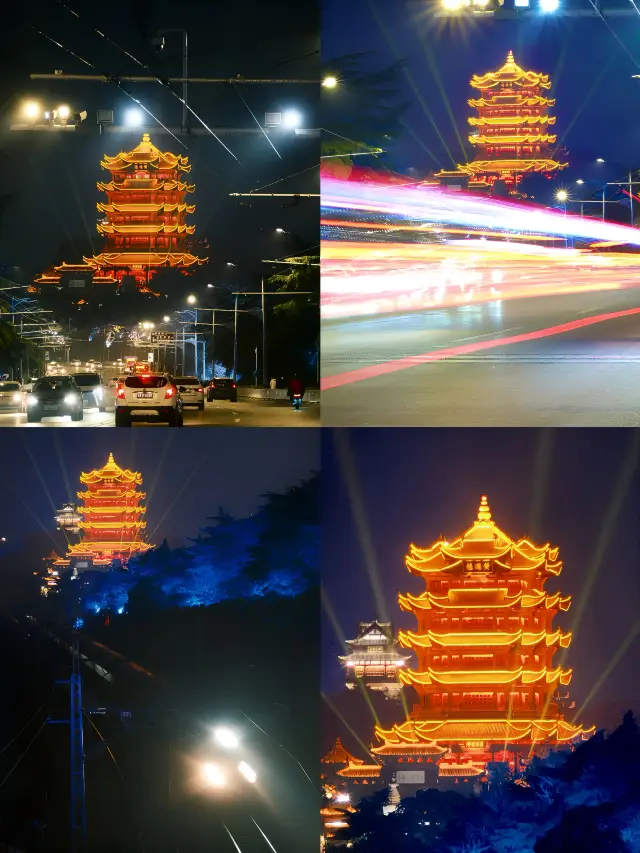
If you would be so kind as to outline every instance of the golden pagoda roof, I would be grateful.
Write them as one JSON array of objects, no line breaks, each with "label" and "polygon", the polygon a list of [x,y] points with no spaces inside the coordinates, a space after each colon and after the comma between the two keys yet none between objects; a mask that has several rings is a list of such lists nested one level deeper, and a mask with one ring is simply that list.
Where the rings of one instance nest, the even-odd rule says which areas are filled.
[{"label": "golden pagoda roof", "polygon": [[571,632],[563,633],[558,629],[553,632],[542,631],[534,633],[526,632],[519,630],[515,632],[480,632],[458,633],[438,633],[430,630],[425,634],[421,635],[410,631],[400,631],[398,638],[401,645],[408,648],[428,648],[434,645],[449,648],[510,646],[516,644],[523,647],[536,646],[543,643],[547,646],[552,646],[558,644],[565,648],[569,646],[571,639]]},{"label": "golden pagoda roof", "polygon": [[104,234],[111,234],[115,233],[120,234],[140,235],[153,234],[194,234],[196,225],[155,223],[125,224],[101,223],[97,223],[97,232]]},{"label": "golden pagoda roof", "polygon": [[388,751],[395,746],[418,747],[424,743],[446,743],[472,741],[505,742],[554,740],[559,743],[567,743],[580,738],[585,739],[595,732],[595,726],[587,729],[580,725],[575,726],[562,719],[523,720],[487,718],[482,719],[475,718],[464,720],[410,720],[399,725],[394,725],[389,731],[376,726],[375,731],[376,737],[385,743],[380,747],[372,747],[374,754],[393,754]]},{"label": "golden pagoda roof", "polygon": [[555,98],[547,98],[543,96],[532,96],[527,93],[523,94],[517,93],[503,95],[498,92],[494,92],[488,100],[482,97],[475,99],[468,99],[467,104],[472,107],[479,109],[498,106],[502,105],[511,107],[536,106],[547,108],[555,106],[556,102]]},{"label": "golden pagoda roof", "polygon": [[411,543],[406,562],[408,570],[417,575],[439,573],[460,567],[470,571],[490,571],[494,562],[513,572],[539,570],[556,575],[560,573],[563,564],[557,560],[559,548],[548,545],[538,546],[526,538],[514,540],[499,528],[492,519],[487,497],[482,495],[476,520],[470,528],[452,542],[441,539],[429,548],[419,548]]},{"label": "golden pagoda roof", "polygon": [[102,253],[90,259],[84,258],[87,263],[92,261],[99,267],[133,267],[188,266],[205,264],[209,258],[200,258],[188,253],[129,252],[116,252],[112,253]]},{"label": "golden pagoda roof", "polygon": [[151,192],[160,192],[162,191],[171,192],[175,191],[193,193],[195,190],[195,184],[171,180],[158,180],[151,177],[143,181],[132,179],[128,179],[123,182],[98,182],[97,187],[100,191],[108,193],[115,191],[118,192],[130,192],[133,190],[141,190]]},{"label": "golden pagoda roof", "polygon": [[483,75],[474,75],[469,83],[472,87],[483,90],[494,88],[506,84],[525,89],[533,89],[538,88],[549,89],[551,85],[548,75],[524,70],[516,64],[513,53],[509,51],[504,65],[496,71],[487,73]]},{"label": "golden pagoda roof", "polygon": [[572,675],[572,669],[564,670],[560,667],[553,669],[546,667],[536,670],[526,670],[522,667],[512,670],[464,670],[456,671],[450,670],[440,671],[429,667],[424,673],[411,670],[399,670],[399,678],[403,683],[414,686],[421,686],[433,684],[478,685],[534,684],[541,682],[549,684],[558,683],[566,685],[570,682]]},{"label": "golden pagoda roof", "polygon": [[338,737],[333,747],[321,760],[322,763],[329,764],[346,764],[350,763],[355,764],[364,764],[364,760],[356,758],[347,751],[343,745],[340,738]]},{"label": "golden pagoda roof", "polygon": [[[106,496],[99,491],[97,492],[93,491],[77,492],[77,496],[80,500],[95,499],[97,496],[104,500],[107,499],[121,500],[127,498],[133,498],[137,501],[146,498],[146,493],[141,491],[131,490],[122,491],[117,489],[111,489],[115,492],[113,496]],[[102,507],[105,512],[111,511],[111,507]],[[78,509],[82,512],[82,507]]]},{"label": "golden pagoda roof", "polygon": [[448,750],[446,746],[443,747],[432,741],[413,742],[409,743],[394,741],[387,741],[383,746],[377,747],[372,747],[371,751],[375,754],[381,756],[395,756],[399,757],[422,756],[442,757]]},{"label": "golden pagoda roof", "polygon": [[141,540],[127,541],[92,541],[84,540],[83,542],[76,544],[69,545],[68,549],[67,556],[92,555],[98,552],[107,552],[118,553],[138,551],[145,551],[151,549],[152,545]]},{"label": "golden pagoda roof", "polygon": [[157,169],[177,170],[183,172],[189,172],[191,167],[186,156],[176,155],[169,152],[161,152],[151,141],[148,133],[144,133],[141,141],[137,147],[128,152],[121,152],[114,157],[106,155],[101,162],[102,168],[111,171],[121,171],[133,166],[150,165]]},{"label": "golden pagoda roof", "polygon": [[509,159],[500,158],[493,160],[474,160],[458,168],[468,174],[487,173],[523,173],[527,172],[542,173],[565,169],[569,163],[563,163],[549,158],[543,159],[524,158],[520,159],[513,158]]},{"label": "golden pagoda roof", "polygon": [[82,521],[78,522],[78,527],[82,529],[102,530],[119,529],[125,530],[138,529],[146,529],[147,523],[143,521],[120,521],[113,519],[115,520],[101,522],[87,521]]},{"label": "golden pagoda roof", "polygon": [[556,120],[556,116],[538,115],[526,115],[522,116],[518,115],[514,116],[506,115],[508,116],[489,116],[491,117],[480,116],[476,117],[472,116],[467,119],[468,123],[473,126],[504,127],[516,127],[524,125],[555,124]]},{"label": "golden pagoda roof", "polygon": [[446,595],[439,596],[427,591],[417,596],[410,593],[398,595],[401,609],[408,611],[437,609],[441,610],[484,609],[498,609],[518,607],[533,608],[544,605],[546,609],[559,609],[565,611],[569,609],[571,596],[562,596],[559,592],[551,594],[541,590],[533,590],[509,596],[507,588],[491,587],[492,588],[458,589],[450,589]]},{"label": "golden pagoda roof", "polygon": [[476,145],[493,144],[500,145],[535,144],[553,144],[557,138],[556,134],[534,133],[526,133],[520,134],[498,135],[488,135],[472,134],[468,136],[469,143]]},{"label": "golden pagoda roof", "polygon": [[382,769],[382,765],[378,764],[367,765],[363,763],[354,764],[350,763],[344,768],[338,771],[336,775],[347,778],[379,778]]},{"label": "golden pagoda roof", "polygon": [[[126,506],[106,506],[108,507],[90,506],[78,507],[78,512],[86,515],[90,515],[94,514],[98,515],[111,514],[141,514],[146,513],[146,507],[134,505]],[[96,493],[85,493],[95,497]]]},{"label": "golden pagoda roof", "polygon": [[113,454],[110,453],[106,464],[100,469],[95,469],[88,473],[81,473],[80,480],[83,484],[90,484],[102,482],[106,480],[122,483],[142,484],[142,475],[138,472],[120,468],[115,461]]},{"label": "golden pagoda roof", "polygon": [[438,767],[438,775],[441,777],[477,777],[483,775],[486,769],[484,765],[479,765],[471,763],[457,764],[440,764]]},{"label": "golden pagoda roof", "polygon": [[157,213],[161,212],[168,213],[193,213],[195,210],[195,204],[162,202],[154,203],[124,203],[120,204],[112,203],[105,203],[97,202],[97,210],[104,213]]}]

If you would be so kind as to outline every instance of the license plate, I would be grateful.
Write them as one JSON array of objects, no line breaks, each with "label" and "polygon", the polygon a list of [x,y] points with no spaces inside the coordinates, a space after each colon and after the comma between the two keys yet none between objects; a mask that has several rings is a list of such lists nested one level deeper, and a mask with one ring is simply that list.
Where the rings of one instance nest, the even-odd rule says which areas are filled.
[{"label": "license plate", "polygon": [[55,405],[44,405],[44,411],[57,411],[58,407]]},{"label": "license plate", "polygon": [[150,392],[141,392],[136,394],[137,398],[142,399],[152,399],[154,395]]}]

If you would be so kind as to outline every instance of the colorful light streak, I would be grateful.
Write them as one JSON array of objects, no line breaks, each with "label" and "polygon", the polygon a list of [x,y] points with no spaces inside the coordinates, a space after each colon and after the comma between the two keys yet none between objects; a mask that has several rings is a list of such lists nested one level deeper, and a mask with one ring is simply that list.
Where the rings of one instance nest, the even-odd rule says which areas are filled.
[{"label": "colorful light streak", "polygon": [[322,314],[324,320],[450,307],[476,302],[632,288],[639,284],[640,252],[601,252],[596,249],[619,246],[640,247],[640,231],[629,227],[565,214],[536,207],[435,188],[351,182],[323,179]]}]

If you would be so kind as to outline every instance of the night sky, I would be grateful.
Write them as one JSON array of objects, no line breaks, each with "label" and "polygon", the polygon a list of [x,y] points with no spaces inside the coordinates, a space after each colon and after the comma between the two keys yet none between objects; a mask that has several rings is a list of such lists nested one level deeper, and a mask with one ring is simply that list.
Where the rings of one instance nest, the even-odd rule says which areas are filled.
[{"label": "night sky", "polygon": [[[627,636],[638,618],[639,590],[638,582],[640,482],[638,475],[638,435],[630,430],[433,429],[424,430],[392,429],[345,431],[350,449],[347,455],[356,471],[354,481],[361,497],[366,538],[379,576],[387,613],[377,611],[353,509],[359,504],[350,498],[335,438],[326,430],[323,437],[324,531],[323,578],[325,591],[347,639],[355,637],[358,622],[388,616],[395,627],[415,629],[415,618],[399,610],[397,592],[424,592],[424,583],[408,573],[403,562],[410,543],[429,547],[443,534],[452,539],[463,533],[475,520],[481,494],[487,493],[495,523],[514,539],[527,534],[537,543],[557,545],[565,567],[559,577],[548,581],[546,589],[572,595],[571,609],[556,619],[558,625],[573,630],[579,600],[597,553],[603,554],[579,628],[570,647],[566,665],[575,671],[569,690],[578,707]],[[589,724],[614,725],[629,707],[640,710],[640,692],[634,674],[640,666],[640,640],[638,636],[583,715]],[[325,693],[346,692],[337,656],[343,652],[325,612],[322,661]],[[619,485],[626,475],[626,491],[622,493]],[[610,512],[609,535],[604,536]]]},{"label": "night sky", "polygon": [[[617,171],[591,165],[597,157],[634,168],[639,166],[640,132],[637,117],[640,106],[640,81],[631,79],[631,75],[640,73],[640,17],[596,19],[548,17],[535,20],[447,22],[427,16],[428,4],[414,0],[397,0],[392,4],[378,0],[325,0],[322,44],[323,62],[347,54],[373,52],[363,60],[366,68],[382,68],[401,58],[456,161],[463,162],[461,148],[427,57],[432,58],[459,133],[469,153],[473,147],[465,140],[470,129],[466,117],[477,114],[466,103],[475,91],[467,84],[471,77],[503,66],[508,50],[513,49],[516,61],[525,69],[549,74],[553,84],[551,95],[558,100],[551,114],[557,116],[556,130],[559,140],[570,150],[570,161],[584,180],[613,179]],[[406,76],[397,103],[410,102],[404,121],[435,156],[432,160],[408,130],[392,148],[394,162],[405,168],[413,167],[423,173],[438,167],[452,168],[451,162]],[[563,180],[573,177],[570,169],[562,173]]]},{"label": "night sky", "polygon": [[[56,0],[37,0],[26,8],[24,21],[16,11],[3,30],[4,49],[0,64],[0,196],[5,197],[0,214],[0,265],[19,267],[25,282],[36,272],[62,260],[79,261],[88,247],[100,251],[101,240],[96,231],[96,202],[106,200],[94,185],[108,175],[99,167],[102,156],[133,148],[140,140],[140,135],[97,134],[96,110],[113,108],[116,125],[134,104],[115,86],[101,83],[30,81],[29,73],[61,70],[70,73],[149,74],[93,32],[95,27],[161,76],[181,76],[180,35],[167,36],[167,48],[157,56],[150,41],[159,28],[184,27],[189,33],[189,76],[226,77],[242,76],[319,79],[319,10],[313,5],[280,0],[266,4],[245,0],[223,5],[201,2],[178,5],[160,0],[98,4],[80,0],[68,4],[82,16],[76,19]],[[211,136],[186,139],[187,151],[172,137],[151,132],[152,141],[161,149],[188,156],[193,167],[188,179],[197,186],[189,201],[197,204],[191,223],[196,224],[196,236],[209,238],[211,263],[201,271],[206,281],[245,286],[262,269],[260,261],[318,245],[317,199],[282,208],[281,201],[262,200],[249,207],[229,198],[229,192],[247,192],[305,169],[303,174],[277,185],[279,192],[317,192],[319,140],[293,136],[280,143],[281,160],[261,134],[223,136],[223,141],[241,160],[240,166]],[[262,124],[265,112],[297,109],[305,116],[305,127],[316,127],[317,85],[244,86],[239,91]],[[210,127],[257,127],[246,106],[230,86],[192,85],[188,102]],[[89,113],[80,133],[60,134],[8,132],[24,98],[36,100],[45,108],[66,104]],[[180,126],[181,104],[157,84],[128,84],[133,93],[168,127]],[[76,54],[75,58],[30,28],[28,23]],[[226,261],[239,265],[230,282]],[[296,236],[274,235],[276,226]],[[95,66],[92,70],[78,56]]]},{"label": "night sky", "polygon": [[43,536],[43,527],[55,533],[54,513],[66,500],[73,499],[80,488],[79,473],[104,466],[111,451],[120,466],[141,472],[147,497],[147,532],[154,544],[159,544],[165,536],[171,545],[178,545],[195,536],[207,517],[216,514],[220,505],[234,517],[245,517],[258,508],[264,493],[285,491],[320,469],[319,439],[315,431],[258,428],[241,435],[233,429],[206,430],[186,441],[167,430],[150,430],[142,440],[133,431],[125,436],[118,431],[84,430],[71,433],[58,429],[31,433],[27,436],[6,432],[3,443],[3,535],[7,537],[6,550],[20,551],[29,537]]}]

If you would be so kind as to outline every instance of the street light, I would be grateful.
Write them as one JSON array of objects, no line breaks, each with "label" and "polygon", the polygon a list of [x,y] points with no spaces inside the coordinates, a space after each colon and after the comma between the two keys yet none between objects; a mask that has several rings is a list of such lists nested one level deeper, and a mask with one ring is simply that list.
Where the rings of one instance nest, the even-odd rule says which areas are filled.
[{"label": "street light", "polygon": [[326,88],[335,88],[337,85],[337,77],[330,75],[325,77],[322,82],[322,86]]},{"label": "street light", "polygon": [[197,298],[195,295],[191,294],[189,295],[188,295],[186,300],[188,304],[192,305],[196,303],[197,302]]},{"label": "street light", "polygon": [[40,105],[36,102],[25,102],[23,109],[25,116],[31,119],[36,119],[40,112]]},{"label": "street light", "polygon": [[294,110],[288,110],[283,113],[282,118],[282,122],[283,126],[290,129],[294,129],[300,127],[302,123],[302,116],[298,111]]},{"label": "street light", "polygon": [[559,0],[540,0],[539,7],[541,12],[546,13],[552,13],[558,10],[559,4]]},{"label": "street light", "polygon": [[141,111],[137,109],[128,109],[125,114],[125,124],[129,126],[141,126],[143,122],[143,115]]},{"label": "street light", "polygon": [[566,190],[559,190],[556,194],[556,199],[561,202],[563,203],[567,201],[568,199],[568,194]]},{"label": "street light", "polygon": [[214,731],[214,738],[220,745],[227,749],[236,749],[239,745],[239,739],[236,733],[232,730],[226,727],[217,727]]},{"label": "street light", "polygon": [[581,179],[577,179],[576,182],[577,184],[581,185],[585,182]]},{"label": "street light", "polygon": [[214,285],[212,283],[208,283],[207,286],[207,288],[212,289],[214,288]]},{"label": "street light", "polygon": [[230,262],[226,262],[226,265],[229,267],[234,267],[235,265],[234,263]]},{"label": "street light", "polygon": [[70,109],[67,105],[63,105],[58,108],[57,113],[58,117],[64,120],[68,119],[70,113]]},{"label": "street light", "polygon": [[280,228],[276,228],[276,233],[284,233],[284,229]]},{"label": "street light", "polygon": [[166,314],[163,318],[163,322],[165,323],[169,323],[171,318],[167,315]]}]

